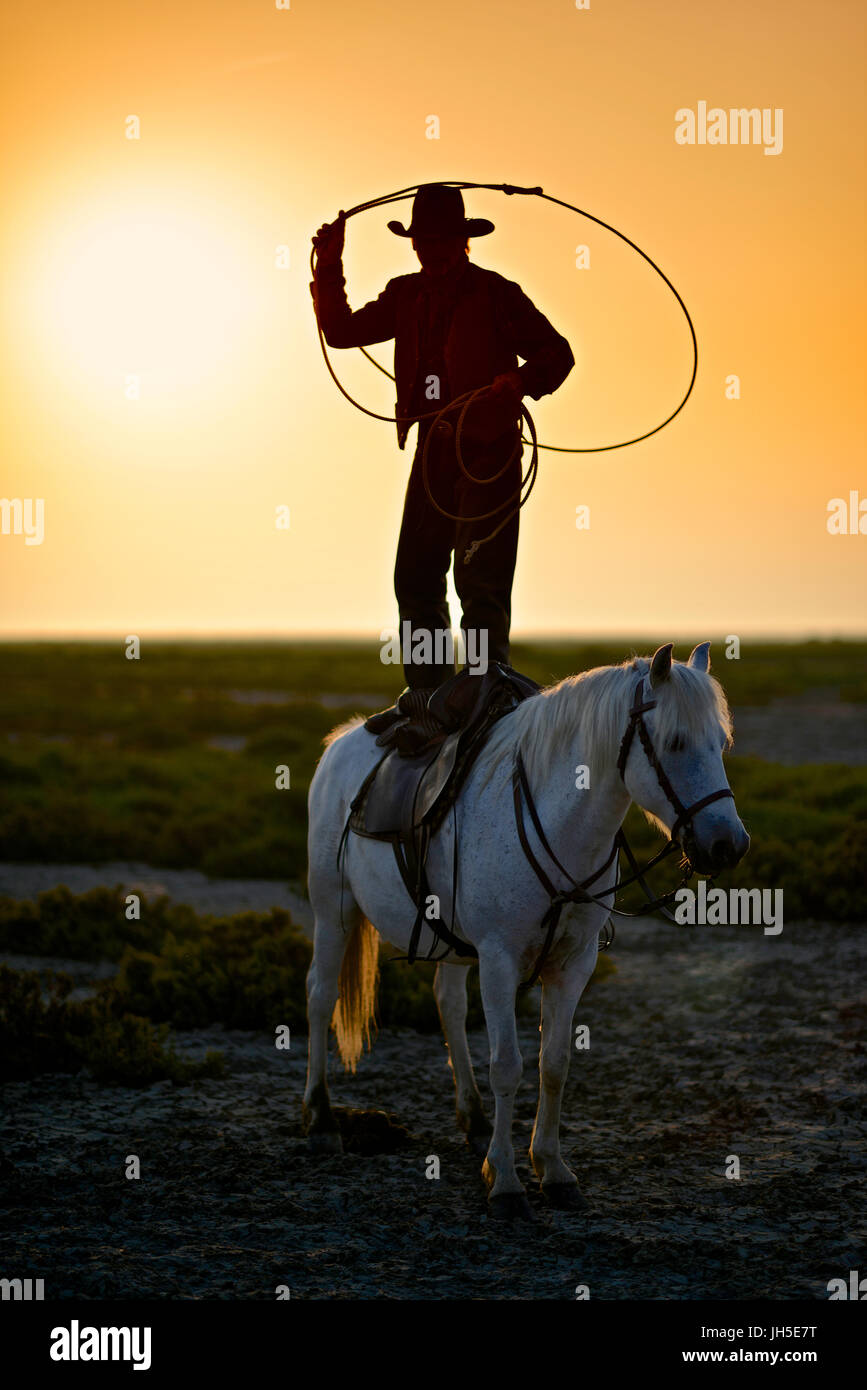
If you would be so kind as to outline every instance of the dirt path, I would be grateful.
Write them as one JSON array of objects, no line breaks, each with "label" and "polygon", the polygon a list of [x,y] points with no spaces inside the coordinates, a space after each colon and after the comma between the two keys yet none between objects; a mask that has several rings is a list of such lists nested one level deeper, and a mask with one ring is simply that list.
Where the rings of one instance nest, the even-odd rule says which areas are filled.
[{"label": "dirt path", "polygon": [[[478,1165],[454,1130],[449,1074],[442,1038],[395,1030],[381,1036],[354,1079],[332,1072],[335,1103],[367,1109],[386,1108],[407,1132],[402,1146],[375,1136],[366,1151],[322,1158],[309,1154],[299,1129],[305,1038],[280,1054],[265,1036],[219,1032],[181,1035],[181,1049],[192,1056],[219,1045],[230,1060],[230,1078],[173,1090],[166,1082],[138,1092],[54,1076],[9,1086],[0,1167],[4,1187],[0,1262],[5,1272],[46,1279],[46,1296],[273,1298],[277,1284],[288,1284],[293,1298],[572,1299],[583,1282],[594,1299],[825,1298],[828,1280],[865,1267],[863,1183],[867,1143],[865,1050],[867,935],[863,930],[817,925],[788,926],[774,939],[752,928],[678,928],[647,920],[620,931],[614,950],[618,973],[589,991],[575,1019],[590,1026],[590,1052],[575,1053],[564,1104],[563,1146],[593,1207],[588,1215],[549,1213],[531,1186],[539,1225],[506,1227],[488,1220]],[[516,1136],[522,1176],[530,1183],[526,1156],[534,1109],[538,1030],[527,1024],[520,1029],[526,1076],[517,1103]],[[486,1037],[477,1032],[470,1041],[487,1106]],[[141,1159],[140,1181],[123,1177],[128,1153]],[[740,1181],[723,1176],[729,1154],[741,1160]],[[440,1180],[425,1178],[427,1157],[440,1158]]]},{"label": "dirt path", "polygon": [[733,752],[737,755],[751,755],[790,766],[834,762],[857,766],[867,765],[867,706],[839,701],[835,688],[807,691],[801,696],[776,699],[766,706],[743,706],[733,708],[735,736]]}]

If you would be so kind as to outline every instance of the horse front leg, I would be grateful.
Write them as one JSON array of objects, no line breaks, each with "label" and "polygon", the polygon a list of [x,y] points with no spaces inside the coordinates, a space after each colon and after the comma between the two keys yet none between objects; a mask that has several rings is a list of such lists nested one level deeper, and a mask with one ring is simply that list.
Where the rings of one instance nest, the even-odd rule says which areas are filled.
[{"label": "horse front leg", "polygon": [[588,1204],[580,1192],[577,1177],[562,1159],[560,1148],[560,1125],[562,1097],[570,1061],[574,1013],[583,990],[594,969],[597,953],[596,937],[589,945],[581,947],[564,962],[550,966],[542,972],[542,1004],[539,1102],[531,1143],[530,1156],[533,1169],[540,1180],[543,1194],[553,1207],[584,1210]]},{"label": "horse front leg", "polygon": [[482,1176],[489,1188],[489,1205],[492,1216],[503,1219],[518,1217],[529,1220],[535,1219],[515,1167],[512,1133],[514,1103],[523,1067],[518,1041],[515,1007],[516,995],[519,979],[517,966],[503,954],[480,958],[480,986],[490,1046],[490,1081],[495,1100],[495,1118],[492,1138],[482,1169]]},{"label": "horse front leg", "polygon": [[468,1145],[480,1156],[487,1152],[493,1128],[484,1113],[470,1057],[466,1034],[468,967],[440,963],[437,967],[433,989],[446,1042],[456,1090],[456,1110],[458,1126],[466,1135]]}]

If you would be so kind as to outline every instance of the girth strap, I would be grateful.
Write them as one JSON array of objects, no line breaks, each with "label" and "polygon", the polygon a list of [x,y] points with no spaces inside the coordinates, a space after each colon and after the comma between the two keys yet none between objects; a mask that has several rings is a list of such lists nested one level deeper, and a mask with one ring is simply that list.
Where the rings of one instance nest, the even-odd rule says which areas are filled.
[{"label": "girth strap", "polygon": [[[418,946],[422,928],[426,924],[432,932],[433,941],[426,958],[433,959],[437,943],[441,942],[447,946],[446,955],[450,950],[459,957],[477,959],[478,951],[472,944],[462,940],[440,919],[429,920],[426,916],[426,901],[431,892],[425,865],[430,832],[425,828],[422,842],[411,864],[405,860],[400,837],[396,835],[391,841],[397,865],[405,886],[416,908],[416,914],[413,925],[406,960],[412,965],[418,957]],[[457,873],[457,841],[455,836],[453,863],[453,891],[452,912],[454,921]]]}]

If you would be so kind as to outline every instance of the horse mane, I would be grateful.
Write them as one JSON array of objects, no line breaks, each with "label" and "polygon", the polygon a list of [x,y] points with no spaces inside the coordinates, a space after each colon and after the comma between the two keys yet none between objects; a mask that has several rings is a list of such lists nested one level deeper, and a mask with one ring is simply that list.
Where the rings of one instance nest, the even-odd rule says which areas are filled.
[{"label": "horse mane", "polygon": [[[598,667],[566,678],[522,702],[508,717],[496,724],[479,758],[482,788],[505,758],[511,758],[516,744],[520,746],[527,772],[534,786],[562,774],[562,770],[579,749],[594,778],[614,766],[627,723],[636,677],[649,671],[650,658],[642,657],[613,666]],[[722,688],[713,676],[680,662],[673,662],[669,679],[656,689],[657,707],[654,711],[653,737],[661,757],[667,742],[677,736],[687,749],[707,737],[708,729],[716,723],[725,735],[727,748],[732,742],[731,714]]]}]

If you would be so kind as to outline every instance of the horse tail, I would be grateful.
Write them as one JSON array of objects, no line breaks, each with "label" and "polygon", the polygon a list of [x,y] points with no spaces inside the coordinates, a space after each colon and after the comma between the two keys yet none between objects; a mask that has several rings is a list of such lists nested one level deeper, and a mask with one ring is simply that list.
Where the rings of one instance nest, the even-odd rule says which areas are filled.
[{"label": "horse tail", "polygon": [[346,1070],[355,1072],[364,1045],[371,1049],[371,1025],[375,1025],[376,990],[378,977],[380,938],[379,933],[366,918],[362,917],[352,929],[343,958],[339,980],[339,995],[332,1019],[340,1056]]}]

